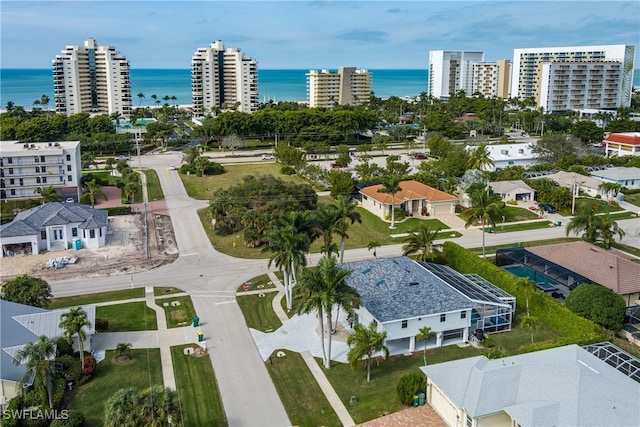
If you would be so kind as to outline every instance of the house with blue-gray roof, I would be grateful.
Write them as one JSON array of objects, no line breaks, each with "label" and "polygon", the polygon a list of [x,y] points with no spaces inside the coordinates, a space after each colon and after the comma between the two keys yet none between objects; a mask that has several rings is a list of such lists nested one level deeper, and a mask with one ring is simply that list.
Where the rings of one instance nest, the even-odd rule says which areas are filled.
[{"label": "house with blue-gray roof", "polygon": [[1,257],[20,255],[38,254],[44,251],[64,250],[78,247],[97,248],[104,246],[106,242],[108,219],[108,212],[77,203],[70,203],[50,202],[22,212],[18,213],[12,222],[0,226],[0,236],[2,247]]},{"label": "house with blue-gray roof", "polygon": [[[28,374],[26,366],[14,362],[16,354],[29,342],[36,342],[42,335],[52,338],[64,336],[64,330],[59,326],[62,314],[66,313],[69,309],[48,310],[8,301],[0,299],[0,405],[5,403],[16,395],[20,382],[28,386],[32,379]],[[88,319],[91,325],[85,328],[87,339],[83,341],[83,350],[91,352],[91,338],[95,333],[95,320],[96,306],[83,306],[82,308],[87,314]],[[77,334],[74,338],[74,349],[79,350]]]},{"label": "house with blue-gray roof", "polygon": [[361,297],[361,305],[355,308],[353,322],[367,325],[373,321],[377,323],[379,330],[387,333],[386,344],[392,354],[400,354],[414,351],[422,348],[423,343],[417,342],[415,338],[422,327],[428,327],[436,334],[427,344],[427,348],[467,342],[471,334],[478,330],[488,333],[509,330],[515,310],[515,298],[475,275],[463,275],[446,266],[414,261],[407,257],[394,257],[344,263],[343,267],[352,271],[346,283],[357,290]]}]

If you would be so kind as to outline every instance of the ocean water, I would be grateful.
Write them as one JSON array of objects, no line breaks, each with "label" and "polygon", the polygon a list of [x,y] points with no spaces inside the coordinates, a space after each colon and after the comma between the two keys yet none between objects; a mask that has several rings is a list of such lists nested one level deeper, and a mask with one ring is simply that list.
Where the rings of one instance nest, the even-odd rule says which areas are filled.
[{"label": "ocean water", "polygon": [[[134,106],[152,106],[156,103],[150,96],[154,94],[164,103],[162,98],[175,96],[176,100],[169,103],[191,104],[191,75],[189,69],[131,69],[132,101]],[[39,100],[44,93],[50,98],[49,108],[54,108],[53,81],[51,69],[0,69],[0,108],[4,109],[8,101],[28,109],[32,108],[34,100]],[[306,74],[310,70],[259,70],[258,79],[259,98],[261,102],[270,100],[281,101],[303,101],[307,99]],[[372,89],[376,96],[384,98],[391,96],[415,96],[427,91],[428,70],[370,70],[372,74]],[[144,94],[144,98],[137,98],[139,93]]]},{"label": "ocean water", "polygon": [[[176,100],[169,103],[191,104],[191,78],[189,69],[131,69],[131,78],[133,101],[134,107],[156,105],[151,95],[155,94],[162,104],[165,96],[175,96]],[[8,101],[28,109],[32,108],[34,100],[39,100],[44,93],[50,98],[49,109],[54,108],[53,79],[50,69],[0,69],[0,109],[4,109]],[[308,70],[259,70],[258,80],[259,98],[262,103],[269,100],[280,101],[303,101],[307,99],[306,75]],[[383,98],[394,96],[417,96],[427,91],[428,81],[428,70],[369,70],[372,74],[372,89],[376,96]],[[634,70],[634,87],[640,87],[640,70]],[[144,94],[144,98],[137,98],[138,93]]]}]

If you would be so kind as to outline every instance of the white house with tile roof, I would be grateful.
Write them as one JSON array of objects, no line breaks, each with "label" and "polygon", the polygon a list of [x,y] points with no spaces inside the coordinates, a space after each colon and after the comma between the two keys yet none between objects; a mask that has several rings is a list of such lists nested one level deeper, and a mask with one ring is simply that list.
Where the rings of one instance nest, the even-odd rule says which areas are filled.
[{"label": "white house with tile roof", "polygon": [[[51,338],[64,336],[64,330],[59,327],[62,313],[66,313],[68,309],[49,310],[16,303],[0,299],[0,404],[4,404],[8,400],[16,396],[18,384],[24,378],[27,371],[24,365],[14,363],[14,357],[27,343],[37,341],[41,335]],[[95,320],[96,306],[83,306],[82,308],[86,313],[91,326],[85,329],[87,338],[83,343],[83,350],[91,352],[91,337],[95,332]],[[74,340],[74,349],[79,350],[76,336]]]},{"label": "white house with tile roof", "polygon": [[615,167],[606,169],[590,172],[590,176],[601,180],[605,182],[610,182],[619,184],[622,188],[633,189],[640,188],[640,168],[634,167]]},{"label": "white house with tile roof", "polygon": [[357,290],[361,297],[361,305],[355,309],[354,322],[366,325],[375,320],[379,329],[387,332],[386,344],[392,354],[411,352],[421,348],[421,344],[416,342],[415,337],[420,328],[427,326],[436,334],[426,347],[437,347],[465,342],[469,339],[469,335],[477,329],[493,332],[500,330],[510,330],[516,299],[475,275],[463,275],[448,267],[414,261],[406,257],[397,257],[344,263],[343,268],[353,270],[346,283]]},{"label": "white house with tile roof", "polygon": [[12,222],[0,226],[0,235],[2,247],[1,257],[23,254],[38,254],[43,251],[64,250],[71,248],[74,240],[80,240],[83,247],[96,248],[104,246],[106,242],[108,219],[108,211],[95,209],[85,205],[73,203],[50,202],[19,213]]},{"label": "white house with tile roof", "polygon": [[425,366],[420,368],[427,377],[427,400],[449,426],[483,427],[586,426],[640,426],[640,384],[588,351],[576,345],[561,347],[492,360],[479,356]]}]

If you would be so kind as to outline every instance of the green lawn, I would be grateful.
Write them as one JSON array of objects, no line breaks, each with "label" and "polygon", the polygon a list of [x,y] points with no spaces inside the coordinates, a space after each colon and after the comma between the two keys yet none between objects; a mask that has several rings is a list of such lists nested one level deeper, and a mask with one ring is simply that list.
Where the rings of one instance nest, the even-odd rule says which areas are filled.
[{"label": "green lawn", "polygon": [[[249,284],[249,291],[253,291],[261,289],[272,289],[276,287],[271,281],[271,280],[267,274],[265,274],[256,277],[244,283]],[[237,292],[244,292],[245,290],[244,288],[245,284],[241,284],[237,289]]]},{"label": "green lawn", "polygon": [[[156,304],[164,309],[168,328],[187,326],[192,324],[194,316],[196,315],[195,310],[192,304],[191,297],[187,295],[187,296],[172,297],[160,298],[156,299]],[[175,307],[172,303],[175,301],[181,303]]]},{"label": "green lawn", "polygon": [[510,232],[517,231],[530,230],[550,228],[552,222],[548,221],[540,221],[536,222],[524,223],[519,223],[501,226],[503,225],[496,224],[494,232]]},{"label": "green lawn", "polygon": [[280,358],[272,356],[273,365],[267,362],[266,366],[291,422],[295,426],[341,426],[342,424],[321,390],[300,354],[285,350],[286,356]]},{"label": "green lawn", "polygon": [[154,169],[145,169],[143,172],[145,173],[147,184],[148,197],[149,201],[162,200],[164,199],[164,196],[157,173]]},{"label": "green lawn", "polygon": [[182,290],[177,288],[171,287],[154,287],[154,296],[159,297],[164,296],[162,295],[167,295],[185,292]]},{"label": "green lawn", "polygon": [[625,194],[624,198],[624,202],[625,201],[634,205],[640,207],[640,193],[637,193],[633,194]]},{"label": "green lawn", "polygon": [[216,190],[230,187],[241,181],[242,177],[249,175],[272,175],[280,178],[286,181],[293,181],[297,183],[304,183],[305,181],[295,175],[282,175],[280,172],[280,164],[269,162],[260,163],[259,158],[256,158],[256,163],[248,164],[224,164],[226,172],[220,175],[199,177],[192,175],[188,175],[180,174],[180,177],[189,196],[198,199],[210,199],[212,195]]},{"label": "green lawn", "polygon": [[154,310],[146,306],[145,301],[144,301],[104,306],[100,306],[96,308],[96,318],[105,319],[110,323],[106,332],[119,332],[134,331],[157,330],[157,324],[156,315]]},{"label": "green lawn", "polygon": [[505,218],[505,223],[535,219],[538,217],[537,213],[530,211],[530,210],[508,205],[505,205],[502,211]]},{"label": "green lawn", "polygon": [[121,300],[137,298],[144,298],[145,294],[144,295],[145,290],[141,288],[123,290],[89,294],[67,297],[53,298],[49,307],[49,309],[53,309],[91,304],[103,302],[117,301]]},{"label": "green lawn", "polygon": [[597,199],[587,198],[576,198],[575,204],[576,212],[583,204],[588,204],[592,206],[594,205],[598,206],[600,212],[615,212],[623,210],[618,206],[611,206],[605,201]]},{"label": "green lawn", "polygon": [[215,427],[228,425],[222,404],[214,370],[212,366],[210,357],[206,354],[201,357],[184,355],[183,349],[187,347],[193,347],[193,345],[171,346],[172,361],[176,379],[176,385],[180,400],[180,405],[183,416],[183,426],[190,427],[210,426]]},{"label": "green lawn", "polygon": [[258,295],[249,295],[237,296],[236,300],[243,313],[247,327],[266,332],[276,331],[282,324],[273,309],[272,302],[278,292],[266,292],[262,298]]},{"label": "green lawn", "polygon": [[104,406],[107,400],[118,390],[122,388],[132,386],[142,391],[153,385],[163,385],[160,357],[160,349],[131,349],[132,358],[129,362],[121,363],[115,362],[115,351],[107,351],[105,360],[98,364],[93,378],[88,382],[76,388],[68,408],[79,411],[84,414],[87,426],[98,426],[103,425]]},{"label": "green lawn", "polygon": [[636,213],[628,211],[623,211],[625,212],[618,212],[609,214],[609,218],[612,220],[617,221],[619,220],[636,218],[639,216]]},{"label": "green lawn", "polygon": [[[423,365],[423,356],[420,351],[411,356],[396,356],[386,361],[372,362],[371,373],[371,381],[367,382],[365,368],[359,368],[355,371],[347,364],[333,362],[329,370],[323,370],[342,401],[357,424],[365,422],[403,409],[403,405],[399,401],[396,394],[396,387],[400,378],[405,375],[412,372],[420,372],[419,367]],[[480,351],[472,347],[460,347],[453,345],[427,351],[427,363],[431,364],[480,355]],[[351,405],[351,395],[356,397],[357,403]],[[323,365],[321,359],[316,359],[319,365]]]},{"label": "green lawn", "polygon": [[[531,330],[520,327],[520,325],[524,312],[520,309],[516,315],[515,321],[513,322],[511,331],[507,332],[498,333],[490,335],[490,340],[494,342],[497,345],[501,345],[511,354],[518,354],[521,346],[531,344]],[[534,334],[534,342],[539,342],[561,337],[560,335],[543,323],[538,322],[537,329]]]}]

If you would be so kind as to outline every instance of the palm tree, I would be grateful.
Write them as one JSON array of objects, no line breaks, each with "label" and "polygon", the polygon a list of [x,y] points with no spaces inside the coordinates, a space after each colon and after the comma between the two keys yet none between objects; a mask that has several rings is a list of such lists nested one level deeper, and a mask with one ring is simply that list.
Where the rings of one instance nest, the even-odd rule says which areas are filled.
[{"label": "palm tree", "polygon": [[123,117],[120,112],[116,111],[109,115],[110,120],[115,122],[116,126],[116,128],[118,127],[120,123],[120,119],[124,118]]},{"label": "palm tree", "polygon": [[104,420],[105,427],[135,426],[142,425],[139,421],[139,409],[142,397],[140,393],[135,387],[128,387],[116,391],[107,401],[105,405]]},{"label": "palm tree", "polygon": [[92,207],[94,207],[96,203],[98,196],[105,201],[109,199],[103,191],[101,186],[97,183],[95,179],[84,184],[84,187],[86,190],[81,197],[86,204],[87,200]]},{"label": "palm tree", "polygon": [[487,187],[479,190],[474,191],[470,196],[471,207],[463,211],[460,216],[465,222],[465,228],[475,224],[480,220],[482,229],[482,240],[483,258],[486,258],[485,247],[485,225],[488,223],[495,228],[495,221],[502,216],[501,210],[503,206],[499,196],[487,190]]},{"label": "palm tree", "polygon": [[604,182],[597,188],[602,191],[606,193],[607,200],[611,201],[617,194],[620,190],[621,189],[621,185],[617,183],[611,182]]},{"label": "palm tree", "polygon": [[61,315],[61,321],[59,326],[64,329],[64,334],[68,342],[72,343],[72,338],[75,334],[78,339],[78,344],[82,371],[84,371],[84,340],[88,337],[85,329],[90,327],[91,323],[88,319],[87,313],[80,307],[70,309]]},{"label": "palm tree", "polygon": [[61,198],[53,186],[49,186],[44,188],[39,187],[34,190],[34,194],[40,194],[41,198],[43,204],[60,200]]},{"label": "palm tree", "polygon": [[322,290],[319,285],[321,281],[317,274],[317,270],[303,269],[301,273],[299,285],[296,288],[295,298],[296,304],[296,314],[308,314],[317,311],[317,317],[319,321],[323,362],[326,361],[327,356],[326,353],[324,335],[324,323]]},{"label": "palm tree", "polygon": [[53,407],[51,372],[51,362],[54,358],[56,353],[55,341],[43,335],[41,335],[36,343],[31,342],[26,344],[22,349],[18,351],[14,357],[14,361],[15,365],[24,364],[28,370],[21,381],[24,385],[33,375],[33,385],[39,388],[41,387],[46,391],[49,407]]},{"label": "palm tree", "polygon": [[426,355],[426,348],[429,340],[437,334],[425,325],[424,327],[420,328],[418,333],[415,338],[416,341],[423,341],[423,355],[424,365],[427,366]]},{"label": "palm tree", "polygon": [[209,158],[205,156],[199,156],[195,159],[194,164],[194,166],[200,171],[202,176],[205,176],[205,173],[210,164]]},{"label": "palm tree", "polygon": [[332,334],[333,330],[332,313],[334,307],[341,308],[349,315],[353,315],[353,306],[361,302],[359,293],[353,288],[347,285],[346,280],[351,273],[351,270],[343,269],[338,267],[335,257],[325,257],[321,258],[315,270],[305,269],[303,271],[304,280],[310,282],[305,286],[319,293],[322,303],[323,311],[327,321],[327,334],[328,342],[324,364],[325,368],[330,369]]},{"label": "palm tree", "polygon": [[376,249],[380,247],[381,246],[379,242],[375,240],[371,240],[367,245],[367,249],[370,251],[373,251],[373,254],[376,259],[377,257],[377,253]]},{"label": "palm tree", "polygon": [[141,92],[137,94],[137,96],[139,100],[139,107],[140,107],[142,100],[143,99],[145,98],[145,94]]},{"label": "palm tree", "polygon": [[152,427],[158,427],[170,425],[181,425],[180,410],[177,392],[169,388],[157,385],[149,388],[141,393],[141,404],[139,409],[141,417],[141,425]]},{"label": "palm tree", "polygon": [[339,263],[342,264],[344,259],[344,254],[347,237],[348,239],[347,231],[350,224],[352,225],[357,222],[362,223],[361,215],[356,209],[356,204],[347,196],[341,195],[336,198],[337,216],[337,220],[335,224],[335,232],[341,237],[340,254],[340,259]]},{"label": "palm tree", "polygon": [[527,315],[528,316],[524,316],[521,322],[521,327],[530,329],[531,338],[531,342],[533,345],[534,341],[534,334],[536,333],[537,329],[537,318],[533,316]]},{"label": "palm tree", "polygon": [[130,201],[130,203],[133,203],[133,200],[139,185],[137,182],[133,182],[129,181],[130,182],[126,182],[123,189],[123,193],[125,194],[126,199]]},{"label": "palm tree", "polygon": [[338,219],[338,211],[336,205],[321,204],[315,212],[314,216],[319,231],[323,238],[323,243],[320,251],[330,257],[332,253],[338,254],[338,246],[333,241],[333,235]]},{"label": "palm tree", "polygon": [[50,101],[50,97],[45,94],[41,95],[40,104],[44,106],[47,111],[48,111],[48,105]]},{"label": "palm tree", "polygon": [[614,235],[618,235],[620,239],[626,234],[618,225],[615,221],[611,220],[609,214],[603,215],[597,215],[598,205],[591,205],[585,204],[580,206],[576,214],[568,224],[566,230],[567,237],[571,233],[578,234],[582,233],[581,238],[586,241],[601,246],[606,249],[610,248],[615,242]]},{"label": "palm tree", "polygon": [[402,190],[399,184],[401,181],[401,177],[396,175],[388,175],[381,178],[383,187],[378,190],[378,192],[387,194],[391,194],[391,223],[389,227],[391,229],[395,229],[395,195]]},{"label": "palm tree", "polygon": [[424,262],[432,256],[433,252],[433,243],[437,236],[439,229],[431,229],[427,223],[422,223],[417,230],[413,230],[403,241],[405,243],[402,248],[403,250],[403,256],[413,255],[413,254],[419,253],[418,259]]},{"label": "palm tree", "polygon": [[377,331],[377,322],[373,321],[366,328],[360,324],[356,324],[354,328],[354,333],[349,336],[346,343],[351,347],[347,355],[347,358],[352,368],[355,369],[360,361],[365,358],[364,364],[367,370],[367,382],[370,382],[370,371],[372,355],[381,351],[385,360],[389,357],[389,351],[385,344],[387,333],[386,331]]},{"label": "palm tree", "polygon": [[614,235],[618,235],[619,239],[622,239],[626,233],[618,225],[615,221],[611,220],[608,212],[606,215],[597,216],[597,227],[599,234],[596,244],[606,249],[611,248],[615,242],[615,238]]},{"label": "palm tree", "polygon": [[118,343],[115,349],[117,355],[120,356],[125,356],[125,355],[130,358],[131,356],[132,343],[128,343],[120,342],[122,343]]},{"label": "palm tree", "polygon": [[491,157],[486,144],[481,144],[472,151],[468,161],[467,165],[469,169],[477,169],[483,171],[492,168],[495,164],[494,160]]},{"label": "palm tree", "polygon": [[154,101],[154,104],[155,102],[157,106],[158,102],[158,98],[156,94],[152,94],[151,97]]}]

